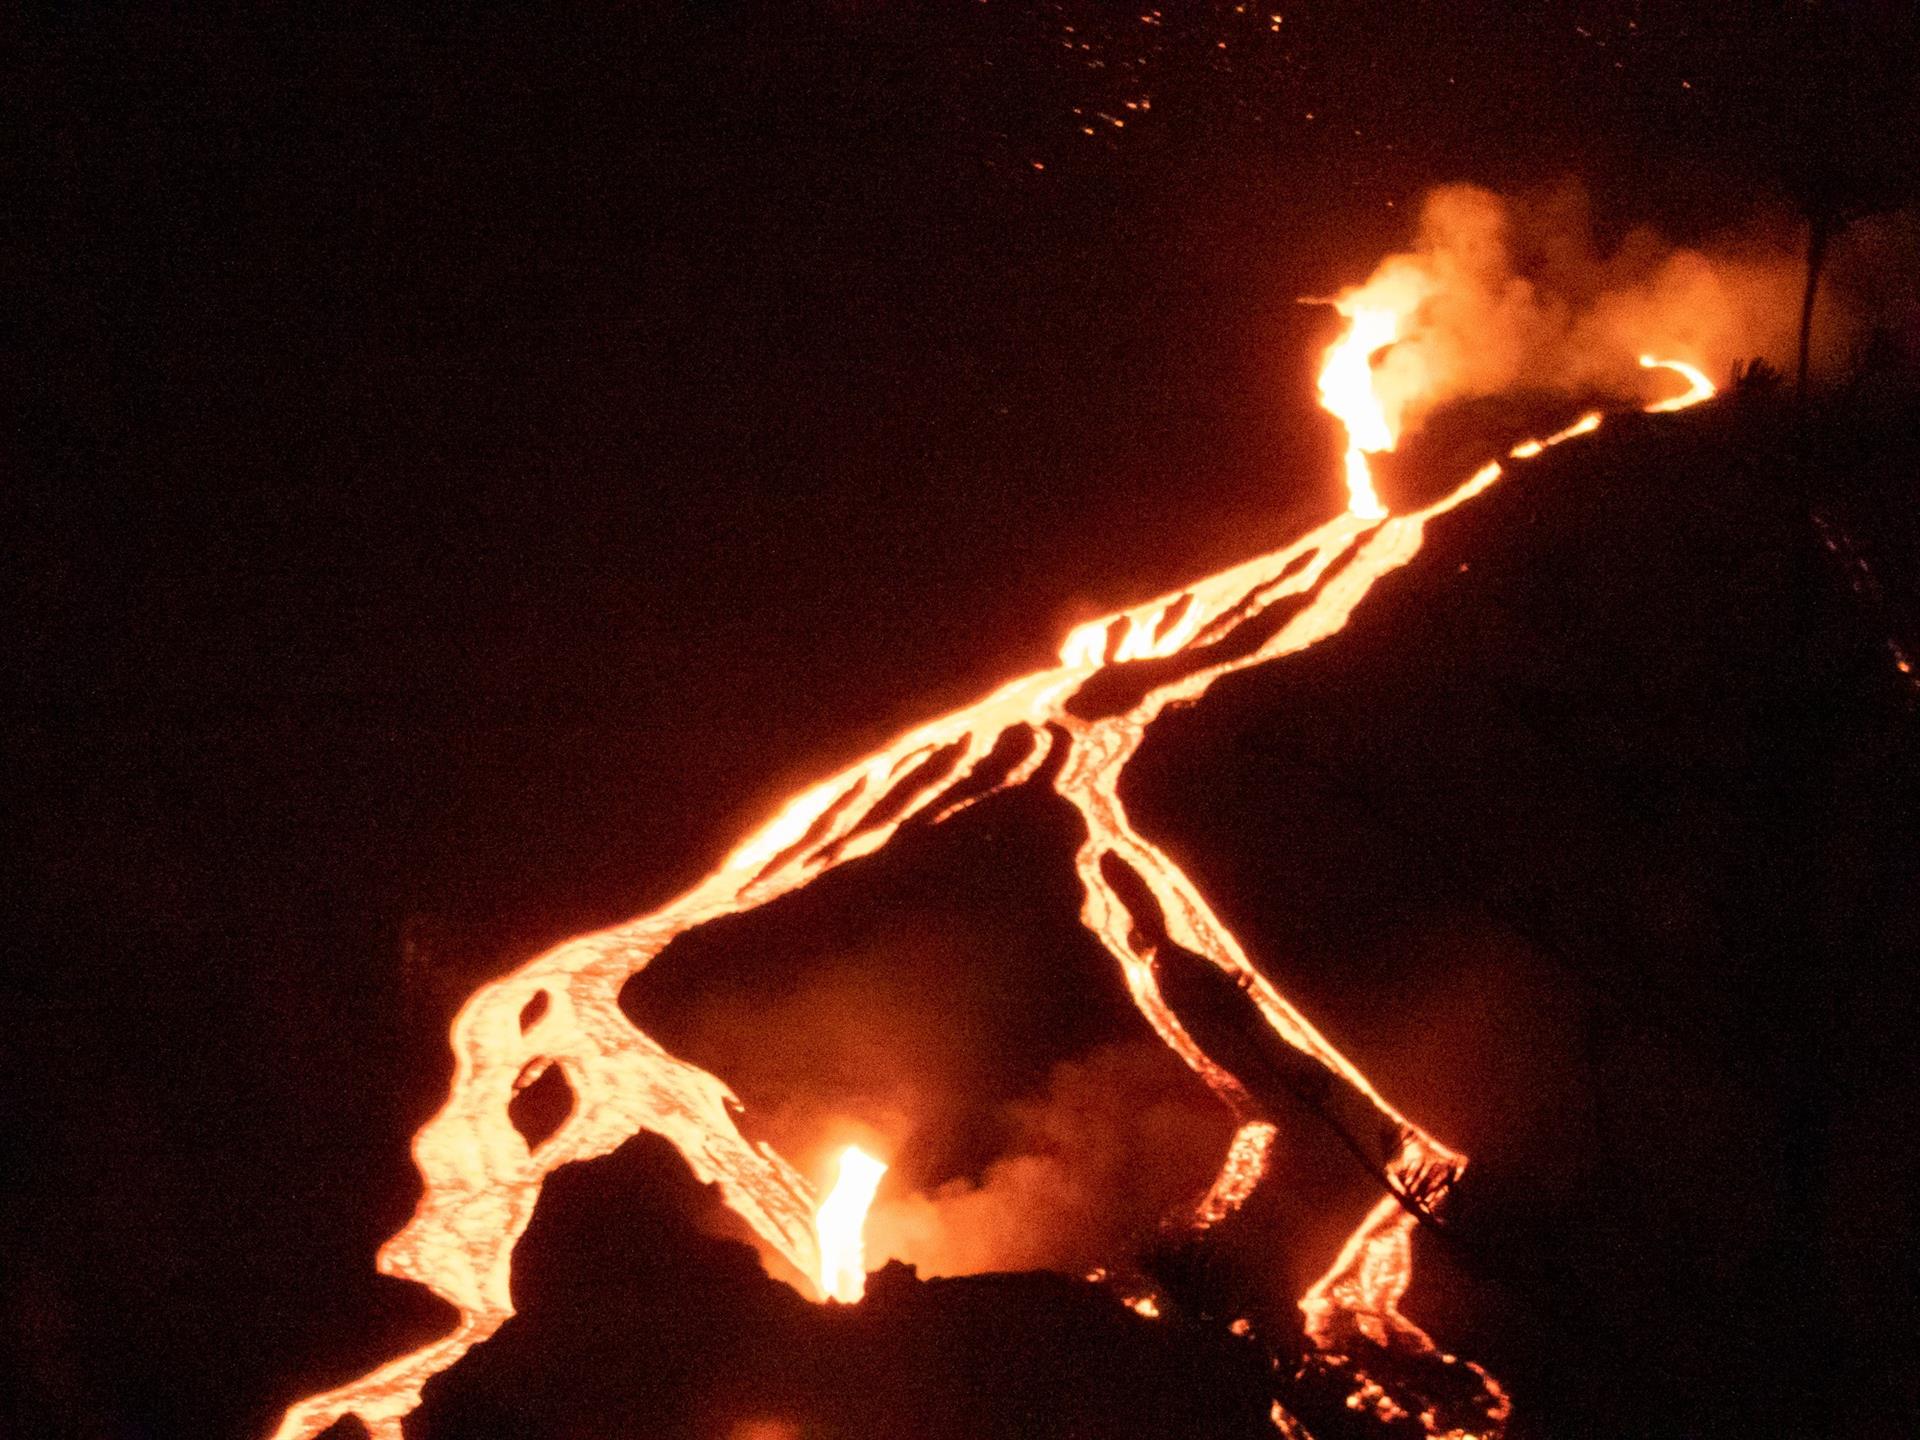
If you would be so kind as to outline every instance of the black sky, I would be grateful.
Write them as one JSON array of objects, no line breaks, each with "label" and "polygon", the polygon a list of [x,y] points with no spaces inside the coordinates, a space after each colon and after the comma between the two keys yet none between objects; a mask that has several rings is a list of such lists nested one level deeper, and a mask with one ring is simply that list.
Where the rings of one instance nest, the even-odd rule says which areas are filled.
[{"label": "black sky", "polygon": [[[18,116],[14,482],[7,487],[12,825],[24,842],[8,1053],[24,1143],[9,1215],[7,1344],[21,1359],[20,1433],[129,1436],[256,1434],[295,1393],[381,1355],[435,1312],[370,1266],[414,1196],[405,1139],[445,1092],[444,1024],[471,986],[557,938],[631,914],[694,878],[790,786],[1046,657],[1068,624],[1272,545],[1334,505],[1335,436],[1309,400],[1328,315],[1293,302],[1363,278],[1432,183],[1464,178],[1505,189],[1580,180],[1605,231],[1652,223],[1682,241],[1789,200],[1778,166],[1781,104],[1809,84],[1778,10],[1734,6],[1208,5],[1185,10],[986,4],[623,7],[440,20],[365,8],[256,15],[91,7],[23,20],[6,79]],[[1366,1032],[1376,985],[1438,1008],[1484,909],[1437,863],[1396,898],[1368,870],[1381,834],[1291,818],[1293,770],[1257,783],[1261,705],[1315,708],[1323,733],[1367,742],[1362,661],[1343,660],[1194,734],[1196,774],[1236,791],[1205,854],[1235,915],[1278,949],[1358,959],[1355,976],[1306,984],[1391,1070],[1407,1021]],[[1030,1091],[1054,1061],[1129,1034],[1126,1010],[1064,938],[1042,982],[1007,956],[1049,930],[1046,882],[1024,879],[996,919],[990,842],[957,845],[968,878],[872,936],[837,928],[828,896],[813,944],[867,954],[925,912],[952,916],[987,974],[955,1000],[983,1027],[982,1105]],[[1505,1105],[1402,1061],[1398,1080],[1450,1117]],[[1518,949],[1486,982],[1579,1008]],[[1589,859],[1633,849],[1597,801]],[[1383,754],[1418,756],[1426,733],[1405,707]],[[1473,1082],[1524,1090],[1543,1073],[1526,1056]],[[1678,993],[1724,1033],[1712,986],[1677,977]],[[1460,1024],[1495,1034],[1517,1007],[1496,997]],[[1650,905],[1647,876],[1626,865],[1602,877]],[[1349,1206],[1365,1181],[1310,1181]],[[1351,810],[1336,783],[1317,815]]]}]

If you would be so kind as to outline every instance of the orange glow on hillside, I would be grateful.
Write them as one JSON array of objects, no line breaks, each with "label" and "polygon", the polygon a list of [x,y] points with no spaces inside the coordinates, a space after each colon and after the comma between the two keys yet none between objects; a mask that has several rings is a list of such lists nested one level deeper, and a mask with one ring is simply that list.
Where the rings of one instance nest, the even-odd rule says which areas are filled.
[{"label": "orange glow on hillside", "polygon": [[857,1302],[864,1293],[866,1276],[863,1232],[866,1218],[888,1165],[849,1145],[840,1155],[838,1180],[815,1214],[819,1260],[817,1282],[823,1296],[844,1303]]},{"label": "orange glow on hillside", "polygon": [[[787,802],[689,890],[649,913],[563,943],[478,988],[451,1023],[454,1073],[448,1097],[412,1140],[423,1191],[411,1219],[378,1252],[380,1271],[427,1286],[459,1314],[450,1333],[287,1409],[274,1440],[312,1440],[344,1417],[357,1417],[373,1440],[397,1440],[425,1385],[512,1317],[511,1260],[552,1171],[610,1153],[640,1132],[664,1137],[769,1249],[836,1299],[856,1299],[864,1284],[859,1229],[885,1166],[854,1149],[842,1155],[841,1184],[823,1205],[800,1173],[768,1145],[747,1141],[736,1125],[737,1100],[718,1077],[671,1054],[628,1020],[617,1002],[622,986],[676,938],[716,919],[752,910],[884,845],[917,817],[937,823],[983,797],[1029,782],[1056,748],[1063,750],[1050,785],[1080,816],[1081,920],[1118,963],[1130,995],[1151,1025],[1241,1122],[1199,1219],[1211,1223],[1241,1204],[1266,1172],[1274,1129],[1240,1081],[1197,1045],[1159,989],[1154,932],[1231,976],[1269,1027],[1319,1074],[1307,1103],[1366,1160],[1388,1192],[1304,1302],[1310,1340],[1332,1354],[1351,1335],[1421,1354],[1433,1344],[1395,1308],[1410,1275],[1414,1217],[1438,1219],[1467,1160],[1404,1116],[1276,989],[1174,858],[1135,828],[1119,795],[1120,776],[1160,714],[1201,697],[1222,677],[1302,651],[1338,633],[1375,584],[1418,554],[1427,525],[1499,481],[1501,465],[1486,464],[1444,498],[1418,511],[1390,516],[1372,491],[1364,456],[1392,448],[1406,391],[1382,391],[1371,359],[1420,303],[1416,289],[1337,302],[1350,330],[1330,351],[1320,390],[1349,432],[1347,508],[1293,542],[1073,630],[1054,665],[1012,679],[972,704],[914,727]],[[1188,663],[1159,672],[1126,710],[1087,719],[1068,705],[1093,676],[1130,659],[1176,656]],[[560,1128],[530,1148],[508,1113],[517,1092],[556,1065],[575,1101]],[[1020,748],[1011,767],[964,799],[954,794],[1008,740]],[[1687,394],[1648,408],[1665,412],[1707,398],[1713,387],[1690,365],[1649,360],[1689,380]],[[1599,426],[1597,414],[1511,453],[1522,460]],[[1278,605],[1286,618],[1252,644],[1219,642]],[[1129,910],[1146,896],[1159,914],[1146,926]],[[1489,1415],[1504,1416],[1504,1399],[1489,1379]],[[1355,1396],[1380,1390],[1354,1365]]]}]

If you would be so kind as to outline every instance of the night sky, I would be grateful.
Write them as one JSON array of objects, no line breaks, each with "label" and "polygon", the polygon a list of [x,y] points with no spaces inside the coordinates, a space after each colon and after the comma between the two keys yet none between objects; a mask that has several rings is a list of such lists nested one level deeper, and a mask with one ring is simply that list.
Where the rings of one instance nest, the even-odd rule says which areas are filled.
[{"label": "night sky", "polygon": [[[16,109],[15,412],[5,504],[10,827],[24,843],[7,998],[12,1180],[4,1207],[9,1434],[116,1437],[261,1435],[284,1406],[444,1324],[436,1301],[371,1269],[417,1192],[406,1141],[447,1090],[446,1023],[473,986],[551,943],[677,894],[794,787],[1049,656],[1070,625],[1276,545],[1337,508],[1338,434],[1311,396],[1332,313],[1296,302],[1364,279],[1434,183],[1584,188],[1603,239],[1644,224],[1691,243],[1738,222],[1795,233],[1799,155],[1911,65],[1911,16],[1861,5],[1853,32],[1820,7],[1368,5],[845,4],[638,6],[441,21],[360,8],[239,18],[146,6],[19,20],[5,88]],[[1424,1311],[1442,1343],[1511,1376],[1538,1434],[1584,1434],[1603,1397],[1613,1434],[1756,1434],[1766,1416],[1887,1434],[1917,1401],[1913,1367],[1870,1348],[1912,1314],[1911,726],[1874,626],[1810,550],[1782,422],[1717,414],[1662,429],[1641,421],[1459,518],[1338,643],[1172,719],[1142,758],[1135,799],[1277,978],[1417,1118],[1487,1159],[1480,1248],[1439,1255]],[[854,1096],[860,1071],[934,1078],[906,1166],[927,1182],[979,1174],[1009,1142],[1010,1109],[1084,1075],[1178,1107],[1200,1105],[1178,1064],[1138,1061],[1145,1029],[1075,916],[1071,826],[1024,795],[859,865],[701,951],[669,954],[630,1008],[776,1112],[809,1082]],[[721,1334],[759,1276],[669,1154],[636,1147],[533,1237],[535,1290],[586,1266],[557,1236],[637,1254],[630,1324],[671,1328],[671,1294]],[[1890,606],[1912,605],[1911,404],[1818,460],[1886,572]],[[1288,1135],[1276,1283],[1297,1292],[1371,1200],[1368,1177],[1304,1119]],[[1406,458],[1403,484],[1439,484],[1527,421],[1481,409]],[[614,1434],[723,1435],[680,1398]],[[888,1021],[792,1039],[843,995]],[[699,1370],[649,1329],[635,1365]]]}]

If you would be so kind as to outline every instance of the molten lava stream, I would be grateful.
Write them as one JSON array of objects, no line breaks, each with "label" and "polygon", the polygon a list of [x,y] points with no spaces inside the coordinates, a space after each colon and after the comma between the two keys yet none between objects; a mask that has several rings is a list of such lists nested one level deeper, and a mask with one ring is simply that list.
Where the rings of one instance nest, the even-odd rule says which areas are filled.
[{"label": "molten lava stream", "polygon": [[[1118,796],[1119,777],[1155,719],[1170,705],[1195,701],[1221,676],[1309,648],[1339,631],[1375,583],[1419,552],[1426,525],[1495,484],[1503,470],[1492,462],[1424,510],[1391,516],[1375,491],[1366,456],[1393,449],[1407,395],[1383,392],[1373,359],[1414,317],[1425,292],[1398,282],[1371,283],[1336,302],[1349,327],[1328,353],[1319,392],[1347,430],[1345,510],[1293,543],[1071,631],[1054,666],[1014,679],[972,705],[917,727],[792,799],[689,891],[650,914],[566,942],[474,992],[450,1027],[455,1070],[449,1096],[412,1142],[424,1189],[412,1219],[379,1250],[379,1269],[427,1286],[460,1313],[451,1334],[288,1408],[273,1440],[310,1440],[344,1417],[357,1416],[375,1440],[401,1440],[400,1420],[418,1405],[422,1386],[512,1317],[511,1258],[551,1171],[608,1153],[642,1131],[664,1137],[764,1243],[834,1300],[854,1301],[865,1287],[860,1225],[886,1167],[855,1149],[843,1153],[836,1190],[819,1205],[805,1179],[770,1147],[747,1142],[734,1123],[735,1097],[717,1077],[670,1054],[626,1019],[617,1002],[621,986],[681,934],[788,894],[841,864],[877,850],[923,813],[937,823],[980,798],[1032,780],[1056,744],[1067,747],[1053,783],[1087,827],[1077,859],[1085,924],[1120,963],[1130,993],[1159,1034],[1242,1120],[1200,1219],[1209,1225],[1240,1206],[1265,1172],[1272,1133],[1238,1080],[1200,1049],[1158,990],[1155,953],[1115,883],[1124,875],[1157,905],[1166,936],[1238,982],[1265,1023],[1325,1075],[1299,1096],[1366,1158],[1389,1191],[1304,1301],[1308,1337],[1352,1382],[1352,1405],[1399,1406],[1340,1347],[1354,1335],[1381,1348],[1422,1357],[1437,1354],[1431,1340],[1396,1309],[1409,1277],[1414,1216],[1437,1219],[1466,1161],[1402,1115],[1273,986],[1171,858],[1132,828]],[[1068,704],[1093,676],[1120,662],[1180,655],[1194,663],[1148,690],[1125,712],[1087,721]],[[508,1113],[515,1094],[557,1064],[576,1099],[561,1127],[530,1150]],[[1026,757],[981,793],[955,795],[1008,734],[1025,736]],[[1281,601],[1299,606],[1259,644],[1234,650],[1219,643]],[[1646,408],[1673,411],[1711,396],[1712,385],[1691,365],[1647,359],[1689,381],[1686,393]],[[1511,453],[1523,459],[1599,427],[1593,415]],[[1482,1435],[1496,1434],[1508,1407],[1497,1385],[1485,1378]],[[1432,1434],[1444,1427],[1428,1410],[1417,1416]],[[1295,1433],[1279,1406],[1275,1425]]]}]

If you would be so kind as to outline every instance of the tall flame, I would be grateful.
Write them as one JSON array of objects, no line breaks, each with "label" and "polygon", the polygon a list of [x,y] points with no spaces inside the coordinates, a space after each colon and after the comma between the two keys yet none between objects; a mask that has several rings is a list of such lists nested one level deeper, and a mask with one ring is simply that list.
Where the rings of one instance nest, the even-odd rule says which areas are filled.
[{"label": "tall flame", "polygon": [[1406,327],[1430,291],[1430,282],[1417,270],[1390,264],[1365,285],[1347,292],[1330,302],[1349,324],[1338,340],[1327,350],[1317,382],[1321,406],[1340,421],[1349,439],[1343,459],[1350,514],[1362,519],[1384,519],[1388,513],[1376,490],[1367,455],[1392,452],[1398,443],[1402,408],[1407,397],[1401,387],[1411,382],[1398,376],[1390,383],[1375,371],[1376,358],[1405,335]]},{"label": "tall flame", "polygon": [[816,1213],[816,1230],[819,1259],[817,1282],[823,1296],[845,1303],[857,1302],[864,1294],[866,1275],[863,1233],[866,1217],[888,1166],[851,1145],[842,1151],[837,1182]]},{"label": "tall flame", "polygon": [[[1432,1353],[1432,1342],[1396,1310],[1410,1274],[1414,1218],[1438,1218],[1467,1160],[1407,1119],[1272,985],[1173,858],[1134,828],[1117,791],[1121,773],[1163,711],[1199,698],[1220,677],[1303,650],[1339,632],[1377,580],[1411,561],[1427,525],[1496,483],[1503,467],[1490,462],[1426,509],[1390,516],[1373,490],[1364,457],[1392,448],[1409,377],[1384,386],[1372,362],[1420,305],[1419,287],[1374,282],[1336,303],[1350,322],[1319,381],[1324,402],[1348,429],[1348,509],[1292,543],[1072,631],[1055,665],[1014,679],[971,705],[908,730],[834,776],[795,796],[691,889],[653,912],[561,944],[475,991],[451,1024],[455,1073],[448,1099],[413,1138],[423,1191],[412,1219],[379,1250],[380,1270],[427,1286],[459,1312],[452,1332],[343,1385],[292,1404],[273,1440],[311,1440],[345,1417],[357,1417],[373,1440],[402,1440],[401,1420],[418,1405],[422,1387],[512,1317],[511,1260],[550,1172],[609,1152],[642,1131],[663,1136],[766,1244],[835,1299],[857,1298],[864,1284],[859,1227],[885,1166],[854,1149],[843,1154],[839,1187],[817,1209],[808,1182],[775,1151],[740,1135],[735,1097],[717,1077],[670,1054],[624,1016],[619,990],[674,939],[717,918],[754,909],[882,846],[917,816],[939,822],[980,799],[1032,780],[1057,745],[1065,752],[1050,784],[1081,815],[1085,837],[1075,858],[1085,925],[1117,960],[1131,996],[1158,1033],[1241,1121],[1199,1221],[1209,1225],[1240,1206],[1265,1172],[1273,1130],[1242,1083],[1198,1046],[1160,992],[1154,945],[1130,908],[1149,896],[1163,935],[1235,979],[1263,1020],[1322,1075],[1300,1095],[1370,1163],[1388,1192],[1305,1302],[1309,1340],[1332,1356],[1348,1331],[1407,1352]],[[1146,678],[1130,709],[1089,720],[1069,705],[1092,677],[1128,660],[1175,656],[1188,663]],[[508,1111],[520,1088],[557,1066],[576,1102],[557,1132],[529,1148]],[[1674,410],[1713,393],[1703,374],[1682,362],[1649,361],[1689,380],[1687,393],[1647,408]],[[1254,645],[1218,642],[1288,600],[1293,612]],[[954,793],[1014,739],[1025,747],[1009,767],[960,799]],[[1521,460],[1599,426],[1596,414],[1510,453]],[[1507,1407],[1489,1379],[1483,1436],[1495,1434]],[[1355,1405],[1380,1388],[1354,1365]]]},{"label": "tall flame", "polygon": [[1392,310],[1358,307],[1348,312],[1350,323],[1346,334],[1329,349],[1318,383],[1322,406],[1339,419],[1349,436],[1344,461],[1350,513],[1361,519],[1382,519],[1387,513],[1374,486],[1367,454],[1391,451],[1397,441],[1372,380],[1372,357],[1399,337],[1400,316]]}]

